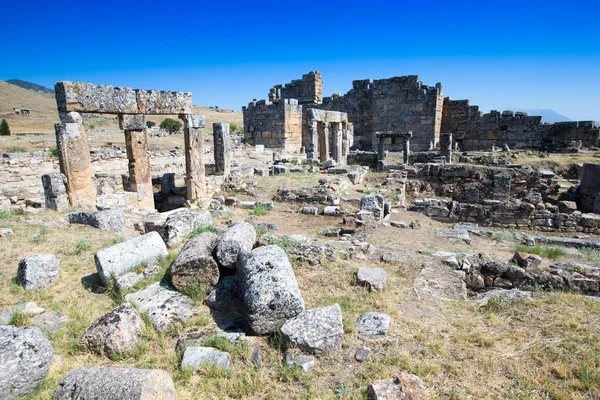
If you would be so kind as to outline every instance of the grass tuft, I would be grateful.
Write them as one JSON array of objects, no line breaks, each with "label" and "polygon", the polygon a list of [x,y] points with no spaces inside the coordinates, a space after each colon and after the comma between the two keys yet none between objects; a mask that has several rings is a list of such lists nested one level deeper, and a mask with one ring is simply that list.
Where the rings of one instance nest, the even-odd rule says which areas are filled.
[{"label": "grass tuft", "polygon": [[558,247],[554,247],[540,246],[538,245],[534,246],[518,245],[515,247],[515,251],[522,252],[539,255],[539,256],[546,257],[553,259],[556,259],[565,255],[566,255],[565,249]]},{"label": "grass tuft", "polygon": [[217,233],[217,231],[214,225],[199,225],[195,226],[192,232],[189,236],[189,238],[192,238],[200,234],[209,232],[212,233]]},{"label": "grass tuft", "polygon": [[263,216],[268,214],[269,212],[269,210],[263,206],[259,204],[257,204],[252,210],[249,214],[249,215],[258,216]]},{"label": "grass tuft", "polygon": [[12,325],[18,327],[25,327],[30,326],[31,322],[31,315],[18,310],[13,310],[15,311],[12,311],[10,320],[8,324],[8,325]]}]

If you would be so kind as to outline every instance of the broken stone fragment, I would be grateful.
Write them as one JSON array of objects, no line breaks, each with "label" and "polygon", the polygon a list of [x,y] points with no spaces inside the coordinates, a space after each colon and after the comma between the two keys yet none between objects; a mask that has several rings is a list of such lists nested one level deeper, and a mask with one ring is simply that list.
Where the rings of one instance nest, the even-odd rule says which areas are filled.
[{"label": "broken stone fragment", "polygon": [[344,333],[341,310],[338,303],[330,306],[304,311],[297,316],[285,322],[280,330],[282,336],[285,342],[288,347],[296,347],[305,352],[316,354],[322,354],[341,350]]},{"label": "broken stone fragment", "polygon": [[430,398],[421,379],[415,375],[413,375],[403,371],[389,379],[375,381],[367,388],[367,400],[429,400]]},{"label": "broken stone fragment", "polygon": [[16,282],[26,290],[33,290],[43,288],[51,285],[58,281],[60,262],[53,254],[41,254],[43,255],[30,256],[23,259],[19,262]]},{"label": "broken stone fragment", "polygon": [[192,368],[195,372],[204,366],[213,366],[220,367],[224,369],[229,369],[230,365],[230,354],[210,347],[202,347],[200,346],[196,347],[192,346],[187,348],[184,353],[181,363],[181,368]]},{"label": "broken stone fragment", "polygon": [[388,279],[387,273],[383,269],[379,268],[373,268],[359,267],[357,274],[357,284],[368,287],[372,291],[379,291],[383,290],[386,286]]},{"label": "broken stone fragment", "polygon": [[361,336],[372,337],[383,337],[387,336],[390,323],[390,316],[386,314],[382,313],[374,312],[366,312],[360,316],[356,322],[356,326],[358,331]]}]

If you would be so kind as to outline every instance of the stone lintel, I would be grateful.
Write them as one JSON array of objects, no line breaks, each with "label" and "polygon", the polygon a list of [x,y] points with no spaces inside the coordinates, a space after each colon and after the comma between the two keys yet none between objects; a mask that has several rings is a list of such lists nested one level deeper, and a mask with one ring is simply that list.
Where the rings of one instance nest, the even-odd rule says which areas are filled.
[{"label": "stone lintel", "polygon": [[375,132],[375,136],[380,139],[389,138],[411,138],[413,135],[412,131],[403,132],[387,131],[377,131],[379,132]]},{"label": "stone lintel", "polygon": [[192,95],[188,92],[175,92],[151,90],[135,89],[79,82],[62,81],[55,84],[55,96],[59,112],[67,113],[73,111],[91,113],[132,114],[190,114],[192,110]]}]

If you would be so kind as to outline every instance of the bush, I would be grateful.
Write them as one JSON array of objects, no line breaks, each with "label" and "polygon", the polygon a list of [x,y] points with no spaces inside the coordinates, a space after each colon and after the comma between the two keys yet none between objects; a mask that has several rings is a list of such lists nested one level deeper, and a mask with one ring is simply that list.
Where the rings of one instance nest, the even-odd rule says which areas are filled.
[{"label": "bush", "polygon": [[7,121],[4,119],[3,118],[0,124],[0,136],[8,136],[11,134]]},{"label": "bush", "polygon": [[162,129],[170,133],[170,134],[179,131],[182,127],[182,123],[179,121],[170,118],[166,118],[161,122],[160,127]]},{"label": "bush", "polygon": [[58,158],[59,156],[59,152],[57,147],[51,147],[48,153],[49,157],[54,158]]},{"label": "bush", "polygon": [[233,122],[229,124],[230,128],[230,132],[242,132],[242,128],[244,127]]},{"label": "bush", "polygon": [[7,149],[7,153],[26,153],[27,151],[25,148],[17,146],[13,146]]},{"label": "bush", "polygon": [[151,128],[155,126],[157,124],[153,121],[146,121],[146,126],[149,128]]}]

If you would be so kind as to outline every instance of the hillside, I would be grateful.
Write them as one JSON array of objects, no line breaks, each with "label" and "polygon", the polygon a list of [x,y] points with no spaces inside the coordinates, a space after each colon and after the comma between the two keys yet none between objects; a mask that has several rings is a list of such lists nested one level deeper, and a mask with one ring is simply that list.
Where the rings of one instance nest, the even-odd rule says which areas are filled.
[{"label": "hillside", "polygon": [[54,93],[54,91],[44,86],[39,85],[31,82],[25,81],[18,79],[10,79],[6,81],[6,82],[24,89],[32,90],[37,92],[48,93]]},{"label": "hillside", "polygon": [[[13,133],[54,133],[54,123],[59,122],[54,95],[47,93],[42,93],[22,88],[8,83],[4,81],[0,81],[0,119],[6,119]],[[242,126],[242,112],[223,110],[216,110],[208,107],[194,106],[194,113],[205,115],[207,131],[212,128],[212,122],[222,122],[235,123]],[[12,108],[27,109],[31,110],[31,116],[26,116],[16,115]],[[158,123],[168,116],[148,116],[147,119]],[[112,127],[117,128],[116,120]],[[177,118],[177,116],[169,116],[173,118]]]}]

